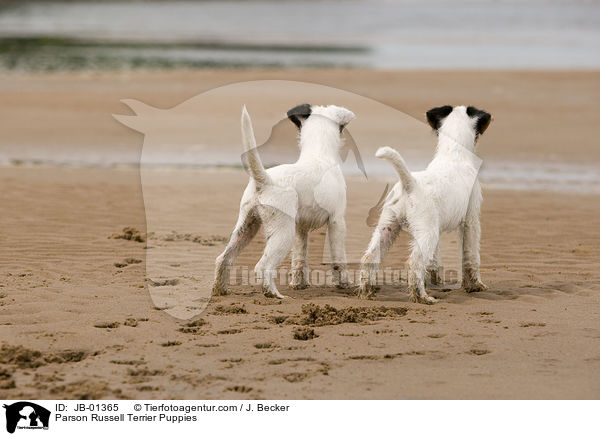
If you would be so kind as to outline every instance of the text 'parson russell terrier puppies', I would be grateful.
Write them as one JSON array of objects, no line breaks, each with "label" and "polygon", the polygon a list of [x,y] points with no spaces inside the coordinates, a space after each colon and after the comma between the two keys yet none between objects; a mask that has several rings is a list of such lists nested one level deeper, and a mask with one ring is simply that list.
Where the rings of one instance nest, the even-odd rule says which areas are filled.
[{"label": "text 'parson russell terrier puppies'", "polygon": [[406,230],[412,237],[412,251],[408,262],[409,266],[408,281],[410,297],[412,301],[430,304],[436,301],[425,291],[425,273],[429,272],[432,283],[439,284],[440,252],[440,232],[459,229],[462,252],[462,284],[467,293],[487,289],[480,279],[480,208],[482,197],[478,176],[478,172],[481,161],[474,153],[477,139],[488,127],[492,119],[490,114],[471,106],[443,106],[429,110],[426,114],[427,120],[438,136],[437,150],[433,159],[424,171],[410,172],[400,154],[390,147],[382,147],[376,152],[377,157],[387,159],[395,167],[400,179],[386,198],[378,223],[367,250],[362,259],[359,295],[364,298],[370,298],[375,294],[376,273],[386,253],[393,243],[400,230]]},{"label": "text 'parson russell terrier puppies'", "polygon": [[344,243],[346,232],[345,218],[346,202],[346,185],[341,168],[340,149],[343,145],[342,130],[355,116],[350,110],[335,106],[314,106],[303,104],[288,111],[287,116],[299,128],[299,139],[300,155],[296,163],[281,165],[265,170],[257,151],[251,121],[245,107],[242,112],[242,137],[246,152],[244,157],[251,176],[241,201],[238,221],[224,252],[217,258],[213,294],[218,295],[226,294],[230,268],[240,252],[256,234],[262,223],[266,239],[265,252],[254,269],[261,282],[266,295],[283,298],[275,285],[276,269],[293,247],[291,288],[300,289],[308,287],[307,241],[309,231],[319,228],[327,222],[334,282],[341,287],[347,286],[346,256]]}]

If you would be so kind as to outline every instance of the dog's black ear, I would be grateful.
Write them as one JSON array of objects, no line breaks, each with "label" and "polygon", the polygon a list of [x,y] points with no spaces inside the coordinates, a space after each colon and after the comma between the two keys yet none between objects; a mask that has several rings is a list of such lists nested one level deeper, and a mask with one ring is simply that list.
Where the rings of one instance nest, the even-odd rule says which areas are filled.
[{"label": "dog's black ear", "polygon": [[482,110],[477,109],[473,106],[469,106],[467,109],[467,115],[472,118],[477,119],[475,128],[477,135],[483,134],[488,127],[491,122],[492,118],[490,114]]},{"label": "dog's black ear", "polygon": [[310,104],[301,104],[289,110],[287,113],[288,118],[296,125],[298,129],[301,129],[302,121],[306,120],[310,116],[312,111]]},{"label": "dog's black ear", "polygon": [[453,107],[449,105],[444,105],[444,106],[433,108],[426,112],[427,121],[432,128],[437,131],[441,127],[442,121],[445,118],[453,111]]}]

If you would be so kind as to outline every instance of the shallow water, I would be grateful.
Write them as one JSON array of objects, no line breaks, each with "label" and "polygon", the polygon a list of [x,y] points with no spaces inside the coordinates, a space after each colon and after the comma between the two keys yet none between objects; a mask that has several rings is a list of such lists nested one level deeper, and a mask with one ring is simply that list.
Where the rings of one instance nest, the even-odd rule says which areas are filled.
[{"label": "shallow water", "polygon": [[[525,162],[492,160],[485,160],[480,169],[480,179],[486,189],[541,191],[580,194],[600,194],[600,174],[596,165],[534,161]],[[83,168],[137,168],[141,166],[146,170],[163,170],[171,171],[216,168],[241,168],[240,152],[204,154],[201,162],[192,155],[171,155],[162,160],[157,158],[141,163],[134,153],[129,157],[92,154],[75,156],[71,154],[62,156],[54,151],[45,156],[37,151],[34,157],[9,158],[0,156],[0,165],[31,167],[41,166]],[[373,158],[366,158],[364,162],[366,174],[370,180],[379,180],[393,182],[398,178],[389,163]],[[430,157],[422,156],[414,156],[405,159],[410,169],[419,170],[425,168]],[[365,177],[353,160],[347,160],[342,167],[347,176]],[[294,160],[286,159],[280,163],[286,163]],[[277,160],[273,160],[269,163],[274,164]]]},{"label": "shallow water", "polygon": [[12,69],[62,69],[198,66],[346,66],[382,69],[595,69],[600,67],[600,3],[596,1],[492,1],[415,1],[303,1],[283,1],[155,2],[26,2],[0,5],[0,67]]}]

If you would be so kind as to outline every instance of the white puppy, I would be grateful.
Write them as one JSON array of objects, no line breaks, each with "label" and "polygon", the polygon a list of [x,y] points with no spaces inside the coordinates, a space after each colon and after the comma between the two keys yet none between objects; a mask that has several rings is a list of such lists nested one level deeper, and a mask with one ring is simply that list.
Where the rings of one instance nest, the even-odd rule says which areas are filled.
[{"label": "white puppy", "polygon": [[355,117],[351,111],[337,106],[314,106],[303,104],[288,111],[287,116],[299,129],[300,156],[296,163],[281,165],[265,170],[258,154],[250,118],[244,106],[241,120],[243,141],[246,152],[244,158],[251,176],[241,201],[238,222],[224,251],[216,260],[216,269],[213,295],[226,295],[230,269],[236,257],[255,235],[262,223],[266,239],[266,245],[263,255],[254,270],[260,280],[266,295],[283,298],[275,284],[276,269],[293,247],[291,286],[295,289],[306,288],[309,284],[307,257],[308,232],[327,223],[334,282],[341,287],[347,286],[347,277],[345,247],[345,233],[346,185],[340,166],[341,161],[339,151],[343,144],[341,136],[343,128]]},{"label": "white puppy", "polygon": [[491,115],[472,106],[445,106],[432,109],[426,113],[428,122],[438,135],[437,152],[425,171],[410,173],[399,153],[390,147],[382,147],[377,152],[375,156],[389,160],[401,178],[386,198],[381,215],[367,250],[362,259],[359,295],[363,298],[371,298],[375,292],[376,273],[386,253],[393,243],[399,231],[404,230],[412,235],[412,252],[410,256],[408,282],[411,301],[429,304],[437,301],[425,292],[425,275],[428,270],[432,284],[439,284],[440,252],[439,241],[441,232],[459,229],[462,247],[463,265],[462,284],[467,293],[486,289],[480,278],[479,265],[480,221],[481,189],[478,179],[478,171],[481,160],[474,154],[476,141],[491,123]]}]

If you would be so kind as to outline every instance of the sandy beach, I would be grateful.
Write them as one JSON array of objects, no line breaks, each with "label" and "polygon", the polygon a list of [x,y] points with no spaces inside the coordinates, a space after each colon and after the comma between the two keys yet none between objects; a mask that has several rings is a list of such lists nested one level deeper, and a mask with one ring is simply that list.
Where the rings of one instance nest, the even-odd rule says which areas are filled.
[{"label": "sandy beach", "polygon": [[[119,100],[132,98],[160,108],[170,108],[214,87],[244,81],[274,79],[295,80],[336,87],[383,103],[417,121],[428,108],[441,104],[473,104],[490,111],[496,119],[481,141],[479,152],[484,161],[551,162],[592,165],[600,163],[595,127],[600,108],[600,83],[596,72],[376,72],[358,70],[241,70],[237,71],[5,74],[0,79],[1,151],[9,158],[0,169],[0,246],[0,398],[117,398],[218,399],[222,398],[293,399],[600,399],[600,235],[597,230],[600,198],[582,189],[557,190],[495,189],[484,186],[482,217],[482,277],[490,290],[473,295],[452,287],[431,292],[440,302],[430,307],[407,302],[406,283],[384,285],[375,301],[358,300],[350,291],[317,285],[303,291],[279,288],[290,300],[267,299],[251,285],[233,285],[229,296],[213,297],[201,314],[188,321],[169,316],[170,302],[184,294],[192,297],[189,313],[203,308],[212,279],[214,259],[221,252],[237,218],[239,199],[247,181],[246,172],[238,168],[156,169],[142,173],[134,166],[57,166],[34,156],[110,154],[115,151],[135,162],[142,150],[143,136],[117,122],[110,114],[132,114]],[[348,258],[356,263],[371,234],[365,219],[386,185],[385,177],[348,176]],[[316,230],[309,239],[310,265],[325,270],[324,230]],[[145,272],[155,252],[174,259],[167,264],[170,282],[161,282]],[[407,256],[408,238],[400,237],[383,267],[401,271]],[[240,257],[239,266],[252,270],[262,251],[262,235]],[[456,234],[445,237],[443,256],[449,272],[458,264]],[[422,154],[433,154],[434,137],[415,120],[415,147],[428,147]],[[368,155],[388,137],[374,128],[363,154]],[[260,104],[260,95],[251,96],[259,126],[269,106]],[[139,240],[119,238],[127,227],[139,231]],[[368,128],[357,122],[357,139]]]}]

